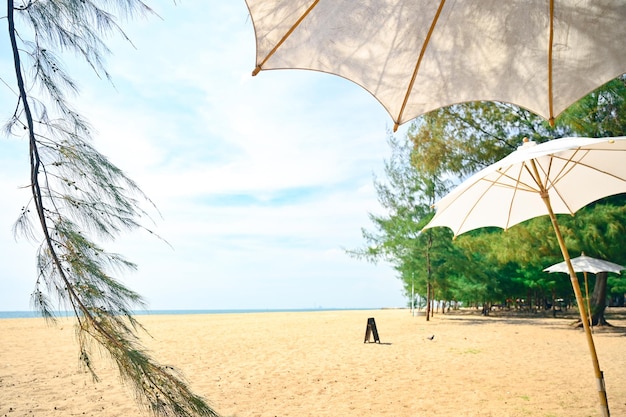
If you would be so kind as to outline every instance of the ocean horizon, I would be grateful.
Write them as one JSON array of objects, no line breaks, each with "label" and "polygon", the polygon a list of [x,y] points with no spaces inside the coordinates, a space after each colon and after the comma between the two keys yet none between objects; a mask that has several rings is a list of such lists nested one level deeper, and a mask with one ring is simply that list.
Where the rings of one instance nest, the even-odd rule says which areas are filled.
[{"label": "ocean horizon", "polygon": [[[258,313],[300,312],[333,311],[338,311],[379,310],[385,307],[375,308],[329,308],[319,307],[317,308],[304,308],[282,309],[273,309],[269,308],[265,309],[194,309],[186,310],[182,309],[144,310],[139,310],[133,311],[133,315],[139,316],[142,315],[184,315],[207,314],[235,314]],[[21,318],[40,318],[43,316],[37,311],[0,311],[0,319]],[[69,317],[74,315],[72,311],[54,311],[55,317]]]}]

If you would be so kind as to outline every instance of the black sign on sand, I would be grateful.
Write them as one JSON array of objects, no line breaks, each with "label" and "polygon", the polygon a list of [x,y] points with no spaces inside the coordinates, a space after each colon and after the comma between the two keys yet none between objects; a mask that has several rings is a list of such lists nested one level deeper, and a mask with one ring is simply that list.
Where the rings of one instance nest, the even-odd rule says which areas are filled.
[{"label": "black sign on sand", "polygon": [[368,318],[366,330],[364,343],[365,343],[371,342],[371,338],[373,335],[374,341],[375,342],[380,343],[380,341],[375,321],[376,320],[372,317],[373,318]]}]

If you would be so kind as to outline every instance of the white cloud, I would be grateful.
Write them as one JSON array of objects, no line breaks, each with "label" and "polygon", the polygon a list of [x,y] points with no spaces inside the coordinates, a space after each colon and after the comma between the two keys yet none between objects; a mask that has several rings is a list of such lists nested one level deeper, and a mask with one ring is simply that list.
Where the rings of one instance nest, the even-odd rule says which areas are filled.
[{"label": "white cloud", "polygon": [[[156,229],[174,248],[141,232],[125,235],[109,248],[140,264],[138,273],[128,276],[126,282],[149,300],[151,308],[260,308],[375,307],[404,305],[400,284],[388,265],[375,266],[348,257],[342,249],[362,246],[360,227],[371,227],[366,213],[380,211],[372,185],[372,171],[380,174],[388,151],[385,139],[391,122],[385,111],[366,91],[338,77],[299,71],[273,71],[250,77],[254,64],[254,35],[244,2],[209,2],[157,3],[162,20],[154,18],[126,25],[137,50],[115,39],[109,65],[116,87],[87,74],[77,107],[86,113],[97,131],[96,146],[141,185],[163,213],[163,220],[157,220]],[[23,268],[25,262],[35,263],[29,248],[5,263],[10,279],[0,281],[0,309],[25,309],[29,304],[20,285],[34,282],[34,271]],[[25,182],[23,174],[0,178],[2,190]],[[15,247],[4,231],[0,237],[0,249]],[[4,199],[0,204],[0,215],[16,209]]]}]

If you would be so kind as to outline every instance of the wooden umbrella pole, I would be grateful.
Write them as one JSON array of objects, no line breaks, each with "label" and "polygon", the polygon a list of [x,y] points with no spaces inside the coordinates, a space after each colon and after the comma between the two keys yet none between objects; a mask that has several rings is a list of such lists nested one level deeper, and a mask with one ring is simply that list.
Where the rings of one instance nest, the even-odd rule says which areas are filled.
[{"label": "wooden umbrella pole", "polygon": [[598,389],[603,417],[609,417],[610,415],[605,385],[602,371],[601,371],[594,343],[587,316],[583,298],[578,279],[572,265],[571,260],[557,221],[551,205],[548,193],[544,191],[541,196],[547,208],[559,245],[565,261],[567,265],[571,281],[574,291],[581,319],[586,336],[592,360],[597,381]]}]

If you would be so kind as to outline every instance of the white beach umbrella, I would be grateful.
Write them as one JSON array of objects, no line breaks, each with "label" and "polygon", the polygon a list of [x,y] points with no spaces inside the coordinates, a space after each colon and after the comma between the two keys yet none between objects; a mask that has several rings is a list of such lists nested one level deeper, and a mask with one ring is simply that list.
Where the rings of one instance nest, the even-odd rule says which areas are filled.
[{"label": "white beach umbrella", "polygon": [[455,236],[473,229],[490,226],[500,227],[506,229],[525,220],[542,215],[550,216],[573,286],[592,358],[604,416],[609,415],[603,377],[601,372],[578,281],[555,215],[559,213],[573,214],[587,204],[604,197],[626,192],[626,137],[610,138],[562,138],[538,144],[528,140],[510,155],[480,171],[466,180],[435,204],[436,214],[426,227],[445,226],[451,228]]},{"label": "white beach umbrella", "polygon": [[[626,269],[626,267],[610,262],[604,260],[586,256],[583,253],[581,256],[571,259],[572,266],[575,272],[583,272],[596,274],[600,272],[611,272],[620,274],[622,270]],[[560,262],[544,269],[543,271],[553,273],[558,272],[565,273],[569,273],[566,262]]]},{"label": "white beach umbrella", "polygon": [[[581,256],[571,259],[572,266],[575,272],[583,272],[584,276],[585,290],[587,302],[587,309],[589,317],[589,322],[593,328],[593,325],[589,298],[588,279],[587,273],[597,274],[601,272],[611,272],[619,274],[626,268],[620,265],[600,259],[589,257],[583,254]],[[559,272],[562,273],[569,273],[567,262],[560,262],[544,269],[543,271],[553,273]]]},{"label": "white beach umbrella", "polygon": [[626,71],[626,49],[623,45],[626,16],[626,2],[615,0],[516,0],[510,1],[492,0],[440,1],[428,0],[246,0],[256,35],[256,66],[253,76],[262,70],[283,69],[308,69],[337,75],[354,82],[370,92],[385,108],[397,126],[431,110],[457,103],[481,100],[514,103],[551,121],[571,104]]},{"label": "white beach umbrella", "polygon": [[[604,197],[626,192],[626,137],[606,138],[589,138],[573,137],[553,140],[539,144],[529,140],[506,157],[476,173],[435,204],[436,214],[426,227],[446,226],[452,229],[455,236],[477,228],[493,226],[505,229],[526,220],[552,212],[558,214],[573,214],[579,209],[592,202]],[[543,203],[546,199],[550,202],[549,208]]]}]

